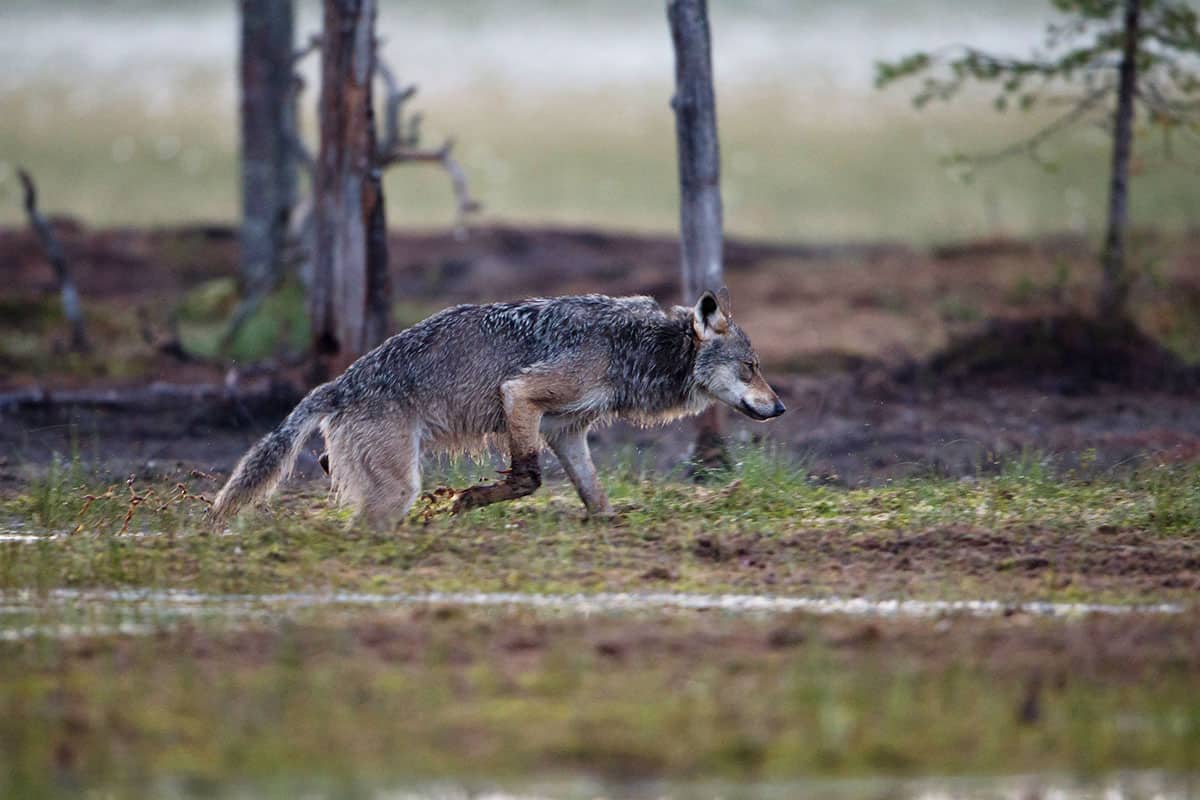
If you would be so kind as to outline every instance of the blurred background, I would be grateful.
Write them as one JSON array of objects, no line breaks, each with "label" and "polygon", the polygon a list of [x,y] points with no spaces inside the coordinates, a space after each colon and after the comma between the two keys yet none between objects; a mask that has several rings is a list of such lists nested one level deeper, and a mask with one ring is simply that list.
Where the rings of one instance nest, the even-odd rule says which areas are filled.
[{"label": "blurred background", "polygon": [[[1047,150],[1059,166],[1053,173],[1018,157],[967,182],[942,160],[955,152],[988,150],[1027,134],[1046,118],[1040,112],[995,114],[989,93],[915,112],[905,86],[874,90],[873,62],[956,42],[1022,55],[1039,44],[1052,9],[1042,0],[859,0],[713,0],[711,8],[727,227],[732,234],[777,240],[890,239],[929,244],[984,236],[1096,231],[1103,219],[1108,135],[1086,124],[1053,141]],[[383,2],[377,23],[385,58],[403,81],[416,84],[429,140],[451,135],[487,219],[671,232],[677,227],[671,46],[662,5],[638,0]],[[18,224],[23,218],[12,165],[22,164],[36,176],[48,207],[100,226],[237,220],[237,4],[216,0],[181,3],[150,0],[7,0],[0,29],[0,224]],[[1134,223],[1178,232],[1200,221],[1195,137],[1165,165],[1161,142],[1144,142],[1131,215]],[[450,188],[437,169],[403,169],[388,173],[389,222],[402,227],[444,226],[454,211]],[[301,98],[310,142],[314,140],[316,55],[302,65],[310,87]],[[319,3],[299,2],[297,33],[301,41],[320,28]]]},{"label": "blurred background", "polygon": [[[1136,117],[1125,262],[1130,293],[1122,315],[1097,316],[1113,137],[1111,99],[1040,144],[1036,160],[1024,152],[971,168],[955,157],[993,152],[1029,139],[1064,113],[1054,97],[1085,92],[1079,82],[1049,81],[1046,97],[1028,110],[997,110],[997,86],[969,84],[951,102],[915,107],[921,76],[876,87],[880,66],[919,51],[948,54],[965,45],[1019,58],[1045,55],[1048,27],[1076,19],[1045,0],[860,2],[713,0],[710,11],[726,232],[725,275],[739,317],[792,412],[768,431],[825,472],[852,481],[929,470],[961,475],[1032,447],[1077,454],[1097,447],[1102,463],[1120,463],[1146,450],[1148,430],[1170,430],[1154,449],[1200,452],[1194,424],[1156,401],[1116,424],[1099,405],[1083,413],[1065,401],[1012,419],[990,404],[999,385],[1021,410],[1035,397],[1091,394],[1100,385],[1136,393],[1195,386],[1200,349],[1200,139],[1195,124],[1153,125],[1145,112]],[[315,380],[310,285],[309,171],[297,165],[296,207],[269,281],[257,289],[253,258],[241,250],[240,5],[233,2],[8,0],[0,30],[0,255],[11,279],[0,293],[0,388],[17,392],[145,387],[149,383],[226,387],[279,402],[238,418],[261,428]],[[588,292],[643,293],[673,304],[681,296],[673,49],[664,4],[637,0],[381,2],[375,22],[381,63],[419,91],[403,105],[403,124],[421,116],[421,147],[431,152],[450,139],[470,195],[483,207],[463,220],[447,172],[437,162],[397,164],[384,171],[392,332],[451,304]],[[204,431],[181,445],[171,425],[156,433],[131,414],[108,450],[134,459],[165,452],[223,467],[244,447],[245,431]],[[298,51],[297,128],[309,153],[316,153],[320,52],[304,46],[323,26],[320,2],[296,2],[293,42]],[[69,311],[44,243],[26,218],[19,168],[36,180],[39,204],[73,272],[91,348],[67,339]],[[686,438],[673,429],[652,436],[618,431],[615,439],[652,445],[666,467],[686,456]],[[64,428],[44,425],[6,440],[41,460],[60,446]],[[1197,48],[1185,18],[1178,64],[1196,74]],[[961,413],[939,408],[918,392],[931,387],[966,403]],[[1114,80],[1112,45],[1097,68]],[[376,83],[377,115],[386,107],[383,81]],[[85,393],[54,413],[74,414]]]}]

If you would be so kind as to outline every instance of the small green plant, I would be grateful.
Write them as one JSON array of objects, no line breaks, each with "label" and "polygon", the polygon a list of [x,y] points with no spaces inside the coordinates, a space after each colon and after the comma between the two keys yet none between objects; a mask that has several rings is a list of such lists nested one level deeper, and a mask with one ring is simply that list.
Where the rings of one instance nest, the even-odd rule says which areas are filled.
[{"label": "small green plant", "polygon": [[[437,589],[594,591],[645,589],[645,572],[657,566],[655,588],[786,592],[857,591],[820,567],[831,558],[859,559],[851,549],[839,557],[825,543],[873,542],[877,548],[955,527],[1023,546],[1031,535],[1050,549],[1099,529],[1120,531],[1141,541],[1151,536],[1171,551],[1179,537],[1200,529],[1200,495],[1195,468],[1178,466],[1116,471],[1094,465],[1087,453],[1073,470],[1035,451],[983,465],[978,475],[965,481],[932,474],[852,489],[810,479],[809,464],[769,447],[746,445],[733,448],[733,464],[721,480],[698,486],[684,478],[648,474],[635,464],[601,474],[621,518],[611,522],[585,520],[572,487],[553,478],[534,496],[458,517],[450,516],[437,487],[459,487],[486,477],[491,466],[455,462],[425,484],[432,497],[399,529],[382,533],[350,524],[348,513],[332,505],[323,486],[290,488],[265,511],[249,510],[233,522],[229,536],[207,536],[201,490],[177,483],[100,482],[80,472],[70,478],[63,464],[2,506],[31,534],[58,534],[51,546],[13,550],[3,578],[9,588],[44,585],[46,576],[71,576],[72,584],[102,586],[137,583],[252,592],[331,587],[371,591]],[[954,597],[993,592],[1045,599],[1061,590],[1038,582],[1020,585],[983,573],[963,584],[954,557],[904,590],[913,596]],[[1066,590],[1074,597],[1111,597],[1122,588],[1098,582],[1094,594],[1086,581]],[[876,577],[888,584],[904,575],[889,569]]]},{"label": "small green plant", "polygon": [[947,322],[958,323],[970,323],[979,321],[984,317],[981,309],[976,305],[958,295],[950,295],[941,299],[938,304],[939,316]]},{"label": "small green plant", "polygon": [[181,344],[185,351],[203,358],[215,358],[222,354],[222,347],[228,346],[227,355],[240,361],[253,362],[276,355],[281,349],[292,352],[302,351],[308,345],[309,327],[303,288],[297,280],[286,280],[263,300],[259,306],[240,326],[232,341],[226,343],[223,337],[228,333],[229,319],[237,304],[237,283],[231,278],[221,278],[207,282],[189,292],[172,312],[177,320]]},{"label": "small green plant", "polygon": [[51,461],[45,473],[31,481],[27,495],[31,518],[38,526],[50,530],[58,529],[70,523],[76,506],[72,506],[79,488],[84,483],[84,472],[77,457],[68,461],[56,455]]}]

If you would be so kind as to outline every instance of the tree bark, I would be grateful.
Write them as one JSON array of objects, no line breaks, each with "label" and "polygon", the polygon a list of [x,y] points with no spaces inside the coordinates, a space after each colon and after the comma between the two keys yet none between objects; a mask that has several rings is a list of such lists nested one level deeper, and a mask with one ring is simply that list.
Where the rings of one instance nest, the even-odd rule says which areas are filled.
[{"label": "tree bark", "polygon": [[316,166],[315,197],[316,251],[310,300],[315,355],[337,369],[383,340],[389,332],[391,296],[388,280],[384,204],[379,170],[374,162],[375,129],[371,87],[374,70],[374,28],[377,0],[325,0],[320,102],[320,149]]},{"label": "tree bark", "polygon": [[[720,161],[709,28],[706,0],[668,0],[667,11],[674,49],[676,88],[671,103],[676,119],[680,197],[682,291],[685,304],[694,304],[705,290],[717,291],[723,284],[723,227],[720,188]],[[693,459],[700,467],[711,469],[727,465],[729,461],[722,434],[723,422],[720,408],[715,405],[700,416]]]},{"label": "tree bark", "polygon": [[242,182],[241,268],[244,287],[250,295],[265,294],[280,276],[289,220],[296,193],[295,161],[291,144],[295,123],[295,103],[292,89],[294,21],[292,0],[241,0],[240,86],[241,92]]},{"label": "tree bark", "polygon": [[1102,259],[1104,280],[1099,305],[1100,314],[1103,319],[1113,321],[1125,317],[1130,282],[1125,261],[1125,242],[1128,224],[1128,185],[1133,133],[1134,103],[1137,85],[1137,62],[1139,50],[1141,0],[1124,0],[1124,41],[1122,58],[1119,69],[1117,104],[1114,122],[1113,144],[1106,240]]},{"label": "tree bark", "polygon": [[723,245],[722,210],[720,191],[720,161],[706,0],[669,0],[668,13],[675,53],[676,91],[671,103],[675,113],[679,169],[683,291],[685,302],[693,304],[706,289],[716,291],[723,285],[722,250]]}]

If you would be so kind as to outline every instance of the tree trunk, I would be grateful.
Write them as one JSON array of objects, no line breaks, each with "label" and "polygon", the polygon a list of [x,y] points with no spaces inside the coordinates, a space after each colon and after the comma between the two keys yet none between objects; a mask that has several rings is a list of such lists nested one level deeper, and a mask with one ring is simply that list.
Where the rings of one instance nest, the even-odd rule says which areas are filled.
[{"label": "tree trunk", "polygon": [[[720,163],[707,8],[707,0],[668,0],[667,13],[674,47],[676,88],[671,103],[676,118],[680,195],[682,286],[685,304],[694,304],[705,290],[719,290],[723,284],[723,230],[720,188]],[[710,469],[728,465],[729,461],[722,435],[722,415],[719,407],[715,405],[699,417],[694,459],[699,466]]]},{"label": "tree trunk", "polygon": [[374,28],[377,0],[325,0],[320,102],[320,148],[316,170],[315,201],[316,251],[310,301],[315,355],[338,369],[383,340],[389,332],[391,299],[387,268],[386,234],[380,173],[373,161],[375,150],[374,116],[371,89],[374,70]]},{"label": "tree trunk", "polygon": [[694,303],[705,289],[718,290],[723,284],[722,253],[722,209],[720,191],[720,162],[706,0],[669,0],[668,13],[675,53],[676,90],[672,101],[676,122],[680,191],[683,292],[686,303]]},{"label": "tree trunk", "polygon": [[1119,71],[1118,94],[1114,125],[1107,232],[1103,256],[1104,279],[1099,306],[1100,315],[1104,320],[1113,321],[1125,317],[1130,281],[1125,262],[1125,242],[1128,223],[1128,186],[1134,122],[1134,102],[1137,84],[1137,62],[1139,47],[1139,31],[1142,0],[1125,0],[1123,53]]},{"label": "tree trunk", "polygon": [[296,195],[295,161],[291,148],[291,136],[295,120],[294,97],[292,92],[294,19],[292,0],[241,0],[241,46],[240,57],[243,214],[241,232],[241,265],[243,282],[250,295],[268,292],[281,273],[289,219]]}]

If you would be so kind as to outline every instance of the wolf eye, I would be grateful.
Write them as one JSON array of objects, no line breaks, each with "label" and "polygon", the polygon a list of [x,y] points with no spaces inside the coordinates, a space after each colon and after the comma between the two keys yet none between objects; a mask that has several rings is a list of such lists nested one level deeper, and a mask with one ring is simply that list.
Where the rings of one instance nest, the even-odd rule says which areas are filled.
[{"label": "wolf eye", "polygon": [[755,367],[755,363],[751,361],[745,361],[741,363],[740,378],[745,382],[750,382],[753,378]]}]

